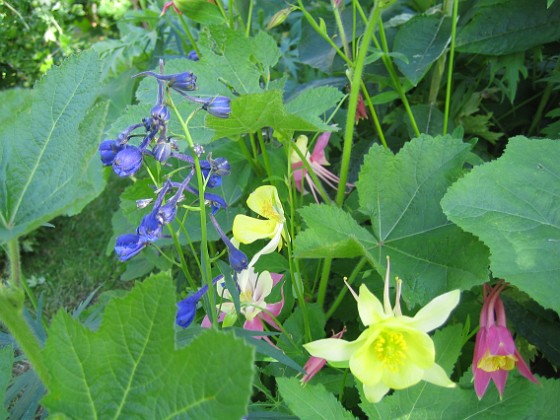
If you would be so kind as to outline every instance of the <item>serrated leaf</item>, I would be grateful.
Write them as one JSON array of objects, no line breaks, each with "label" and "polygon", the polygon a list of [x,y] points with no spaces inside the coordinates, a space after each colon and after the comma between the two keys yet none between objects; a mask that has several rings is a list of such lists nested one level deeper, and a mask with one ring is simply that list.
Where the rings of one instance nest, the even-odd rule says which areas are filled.
[{"label": "serrated leaf", "polygon": [[307,225],[307,229],[299,233],[295,240],[295,256],[299,258],[317,258],[327,256],[342,258],[349,258],[364,255],[364,249],[370,249],[376,246],[377,242],[375,237],[353,219],[350,214],[335,206],[323,204],[313,204],[300,209],[300,213]]},{"label": "serrated leaf", "polygon": [[477,235],[491,250],[490,267],[494,276],[502,278],[521,289],[546,308],[551,308],[560,314],[560,302],[556,299],[560,278],[560,171],[558,165],[560,158],[560,142],[549,140],[532,140],[520,136],[510,139],[505,152],[498,160],[478,167],[450,188],[441,203],[447,216],[465,230]]},{"label": "serrated leaf", "polygon": [[316,88],[304,90],[296,97],[286,104],[286,110],[289,114],[298,115],[319,126],[323,124],[319,116],[336,106],[343,96],[342,92],[335,88],[328,86],[322,86]]},{"label": "serrated leaf", "polygon": [[0,187],[0,242],[5,242],[29,232],[58,215],[76,212],[101,192],[104,182],[101,176],[101,164],[92,160],[95,155],[104,124],[106,104],[94,105],[99,84],[99,59],[93,51],[87,51],[66,60],[61,67],[55,67],[39,82],[33,94],[33,103],[27,112],[22,112],[5,127],[0,144],[0,179],[5,180]]},{"label": "serrated leaf", "polygon": [[545,0],[518,0],[514,1],[483,0],[475,3],[470,19],[458,28],[456,47],[458,51],[478,54],[495,55],[504,55],[528,50],[536,46],[560,39],[558,28],[560,24],[560,3],[553,4],[548,8]]},{"label": "serrated leaf", "polygon": [[12,369],[13,363],[13,350],[11,346],[7,346],[0,349],[0,419],[3,420],[8,417],[8,412],[4,406],[5,396],[6,389],[11,378]]},{"label": "serrated leaf", "polygon": [[[380,402],[375,404],[368,402],[364,399],[360,407],[371,418],[391,419],[396,418],[426,418],[445,417],[441,415],[453,401],[455,390],[441,387],[425,382],[421,382],[415,386],[402,390],[395,391],[392,395],[384,397]],[[462,333],[463,329],[461,325],[456,324],[435,332],[433,339],[436,349],[436,363],[443,367],[446,373],[450,375],[456,362],[460,355],[463,341]]]},{"label": "serrated leaf", "polygon": [[353,415],[345,409],[331,392],[327,391],[323,385],[312,385],[308,384],[303,387],[297,378],[284,378],[276,378],[280,394],[290,409],[298,418],[303,420],[328,419],[338,420],[339,419],[354,419]]},{"label": "serrated leaf", "polygon": [[194,21],[206,25],[225,23],[224,18],[216,4],[212,2],[208,2],[207,0],[180,0],[174,2],[177,8],[187,16]]},{"label": "serrated leaf", "polygon": [[52,323],[44,353],[45,361],[51,372],[51,379],[48,385],[49,392],[43,401],[51,415],[62,414],[71,418],[240,418],[245,414],[251,391],[254,350],[231,334],[210,330],[201,333],[185,348],[175,350],[174,318],[176,309],[174,287],[168,274],[162,273],[139,284],[123,299],[113,299],[107,305],[100,328],[97,332],[91,331],[63,312],[59,312]]},{"label": "serrated leaf", "polygon": [[271,90],[262,93],[245,95],[231,100],[231,116],[226,119],[209,116],[207,120],[208,127],[215,130],[215,138],[226,137],[234,137],[244,133],[253,133],[265,127],[271,127],[279,134],[289,137],[296,131],[334,131],[332,127],[315,118],[311,121],[303,117],[288,112],[285,108],[282,98],[282,92],[278,90]]},{"label": "serrated leaf", "polygon": [[400,27],[395,37],[393,52],[401,54],[408,58],[408,62],[400,60],[396,61],[397,67],[415,87],[424,76],[435,61],[443,54],[451,39],[452,18],[446,16],[430,15],[416,15]]}]

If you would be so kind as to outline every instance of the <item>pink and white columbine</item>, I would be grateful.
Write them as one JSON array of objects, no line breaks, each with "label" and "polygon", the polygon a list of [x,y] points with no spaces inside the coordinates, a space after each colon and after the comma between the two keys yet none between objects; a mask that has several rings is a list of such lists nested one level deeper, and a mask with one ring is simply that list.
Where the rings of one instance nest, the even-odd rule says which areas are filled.
[{"label": "pink and white columbine", "polygon": [[483,397],[491,380],[495,383],[501,399],[504,391],[509,371],[517,367],[522,375],[534,383],[539,383],[533,375],[517,349],[513,338],[506,325],[506,316],[503,304],[499,296],[507,283],[501,282],[493,287],[484,284],[484,301],[480,317],[480,328],[476,336],[473,364],[474,385],[475,391],[479,399]]},{"label": "pink and white columbine", "polygon": [[[257,274],[251,265],[240,273],[239,272],[237,281],[239,289],[240,310],[246,319],[242,327],[248,330],[259,331],[264,331],[264,322],[277,330],[281,329],[273,318],[278,316],[283,308],[284,302],[283,290],[281,291],[282,297],[280,301],[273,303],[268,303],[264,300],[270,295],[273,287],[277,285],[284,276],[266,271]],[[219,318],[219,322],[224,322],[224,326],[229,326],[236,322],[237,314],[231,293],[224,286],[222,282],[217,282],[217,291],[218,295],[223,297],[224,301],[218,306],[221,311]],[[210,327],[210,321],[206,315],[202,323],[202,327]],[[272,345],[274,344],[265,336],[259,336]]]},{"label": "pink and white columbine", "polygon": [[[322,134],[318,137],[314,147],[313,151],[310,155],[307,147],[308,139],[306,135],[301,135],[296,139],[295,146],[306,159],[311,169],[317,176],[320,179],[332,188],[336,190],[340,181],[339,177],[335,175],[330,171],[324,167],[329,165],[324,152],[325,148],[329,141],[331,133],[327,132]],[[298,153],[294,150],[291,155],[290,159],[292,167],[296,187],[301,193],[304,189],[303,181],[306,181],[313,196],[316,202],[319,202],[317,194],[318,189]],[[346,186],[351,189],[353,184],[347,183]]]}]

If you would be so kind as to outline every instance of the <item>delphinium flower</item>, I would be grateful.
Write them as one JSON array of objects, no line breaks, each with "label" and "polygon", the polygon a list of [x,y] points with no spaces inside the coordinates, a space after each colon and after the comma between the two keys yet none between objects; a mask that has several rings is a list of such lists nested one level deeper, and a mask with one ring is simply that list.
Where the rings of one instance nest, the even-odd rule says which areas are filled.
[{"label": "delphinium flower", "polygon": [[222,240],[225,244],[228,250],[229,262],[231,266],[235,272],[239,273],[248,268],[248,260],[246,254],[236,248],[229,238],[225,234],[218,223],[214,215],[210,213],[209,217],[211,221]]},{"label": "delphinium flower", "polygon": [[384,291],[384,300],[382,304],[363,283],[360,287],[358,295],[350,288],[357,302],[360,317],[366,328],[355,341],[349,342],[342,339],[328,338],[304,344],[305,349],[313,356],[323,358],[341,367],[349,367],[354,376],[362,383],[365,396],[371,402],[379,402],[390,389],[400,390],[414,385],[422,380],[444,387],[453,387],[454,383],[449,379],[443,369],[435,361],[435,349],[433,341],[427,333],[443,324],[459,301],[460,291],[456,290],[444,294],[432,300],[413,317],[403,315],[400,306],[401,281],[397,278],[396,303],[392,309],[389,294],[389,281],[390,265],[388,259]]},{"label": "delphinium flower", "polygon": [[187,58],[192,61],[199,61],[199,56],[196,50],[192,50],[187,54]]},{"label": "delphinium flower", "polygon": [[277,189],[273,186],[268,185],[259,187],[248,196],[247,203],[248,207],[264,219],[258,219],[244,215],[238,215],[235,217],[232,230],[234,238],[239,242],[244,244],[248,244],[260,239],[270,238],[270,242],[263,249],[260,254],[271,252],[277,247],[280,249],[282,245],[282,237],[284,229],[285,220],[283,208],[278,195]]},{"label": "delphinium flower", "polygon": [[479,399],[483,397],[491,379],[494,383],[502,399],[509,371],[517,367],[522,376],[537,384],[537,380],[533,375],[517,349],[513,338],[506,324],[506,316],[504,306],[499,296],[507,284],[502,281],[492,287],[488,285],[483,285],[484,301],[480,316],[480,329],[477,331],[472,369],[473,369],[475,391]]},{"label": "delphinium flower", "polygon": [[202,109],[206,111],[210,114],[219,118],[229,118],[231,111],[231,99],[228,97],[220,95],[208,98],[201,98],[192,96],[187,94],[183,92],[180,92],[184,97],[193,102],[200,104]]},{"label": "delphinium flower", "polygon": [[[311,356],[306,363],[303,368],[305,372],[304,376],[302,377],[301,382],[303,384],[307,383],[323,368],[327,362],[327,360],[319,357]],[[333,333],[331,338],[336,339],[340,339],[346,331],[346,328],[343,328],[339,333]]]},{"label": "delphinium flower", "polygon": [[[277,317],[280,313],[284,304],[284,300],[283,289],[281,289],[281,300],[274,303],[267,303],[266,299],[272,291],[273,287],[279,283],[283,276],[279,274],[264,271],[260,273],[256,273],[253,267],[250,266],[237,275],[237,283],[239,290],[239,296],[240,310],[245,319],[243,326],[247,330],[263,332],[265,323],[277,330],[281,330],[273,317]],[[217,287],[217,293],[225,300],[217,306],[221,311],[219,318],[220,321],[226,322],[225,326],[233,325],[238,315],[236,311],[232,296],[223,283],[218,282]],[[203,320],[202,327],[210,327],[210,322],[207,316]],[[274,345],[269,338],[265,336],[259,336],[271,344]]]},{"label": "delphinium flower", "polygon": [[[183,328],[187,328],[193,321],[195,317],[197,305],[200,300],[208,290],[208,285],[204,285],[196,292],[188,296],[182,300],[177,303],[176,324]],[[212,284],[216,284],[218,281],[223,280],[223,275],[220,275],[212,280]]]},{"label": "delphinium flower", "polygon": [[[312,153],[310,154],[308,150],[308,139],[306,135],[301,135],[296,139],[295,146],[305,158],[311,169],[317,176],[320,179],[333,189],[337,190],[340,179],[326,168],[329,164],[325,156],[325,149],[329,141],[331,133],[323,133],[317,139]],[[299,154],[294,150],[290,157],[296,187],[300,192],[304,191],[304,180],[306,181],[313,196],[316,202],[320,202],[317,195],[319,189],[308,172],[307,168],[303,163]],[[353,184],[347,183],[346,186],[351,189]]]}]

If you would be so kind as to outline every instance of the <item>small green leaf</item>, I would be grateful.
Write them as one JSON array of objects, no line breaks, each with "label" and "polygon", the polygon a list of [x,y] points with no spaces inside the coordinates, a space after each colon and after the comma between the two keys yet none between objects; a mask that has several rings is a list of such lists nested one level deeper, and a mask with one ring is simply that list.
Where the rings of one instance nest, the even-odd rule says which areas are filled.
[{"label": "small green leaf", "polygon": [[123,299],[113,299],[107,305],[100,328],[94,333],[63,312],[57,314],[50,328],[44,353],[46,364],[51,370],[51,380],[47,385],[49,392],[43,402],[51,415],[62,414],[71,418],[240,418],[245,415],[251,392],[254,352],[253,348],[231,334],[209,329],[197,336],[187,347],[176,350],[174,327],[176,304],[174,288],[169,274],[162,273],[139,284]]},{"label": "small green leaf", "polygon": [[560,171],[558,165],[560,158],[560,143],[552,140],[532,140],[519,136],[510,139],[505,152],[498,160],[476,167],[466,176],[450,188],[442,201],[442,205],[447,216],[465,230],[477,235],[491,250],[491,269],[495,277],[503,278],[525,292],[546,308],[551,308],[560,314],[560,304],[557,298],[560,275],[560,204]]},{"label": "small green leaf", "polygon": [[560,24],[560,3],[549,4],[544,0],[519,0],[513,1],[482,0],[475,3],[469,19],[458,28],[456,47],[458,51],[477,54],[494,55],[504,55],[528,50],[536,46],[560,39],[560,32],[557,28]]},{"label": "small green leaf", "polygon": [[399,69],[413,85],[417,85],[427,72],[433,63],[443,54],[451,39],[452,18],[446,16],[428,15],[416,15],[399,28],[394,43],[394,52],[401,54],[408,58],[407,62],[399,59],[396,63]]},{"label": "small green leaf", "polygon": [[278,389],[282,397],[290,409],[298,418],[303,420],[328,419],[336,420],[341,419],[354,419],[353,415],[345,409],[331,392],[327,391],[323,385],[312,385],[308,384],[303,387],[297,378],[287,378],[277,378]]},{"label": "small green leaf", "polygon": [[9,382],[12,376],[13,356],[13,350],[11,346],[6,346],[0,349],[0,420],[8,419],[8,412],[4,406],[5,396],[5,392]]}]

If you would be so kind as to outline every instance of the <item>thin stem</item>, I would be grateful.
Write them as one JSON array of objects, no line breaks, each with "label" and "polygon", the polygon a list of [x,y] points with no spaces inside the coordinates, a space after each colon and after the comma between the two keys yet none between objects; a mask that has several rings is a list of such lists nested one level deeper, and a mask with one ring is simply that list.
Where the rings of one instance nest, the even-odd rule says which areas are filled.
[{"label": "thin stem", "polygon": [[337,7],[334,0],[331,0],[331,4],[333,8],[334,15],[336,24],[338,29],[342,44],[342,46],[346,56],[351,60],[352,54],[349,48],[341,16],[339,7]]},{"label": "thin stem", "polygon": [[[274,182],[272,178],[273,178],[273,174],[268,154],[265,145],[265,144],[261,129],[257,132],[257,136],[266,171],[269,179],[272,182]],[[253,133],[249,134],[252,138],[253,134]]]},{"label": "thin stem", "polygon": [[177,252],[180,260],[181,269],[187,280],[190,286],[194,289],[196,289],[198,285],[197,284],[191,275],[187,265],[186,260],[182,251],[182,248],[177,234],[171,226],[172,225],[168,225],[168,229],[171,235]]},{"label": "thin stem", "polygon": [[446,134],[448,130],[449,116],[451,97],[452,81],[454,61],[455,48],[456,36],[456,32],[458,13],[458,0],[453,0],[452,31],[451,38],[450,53],[449,58],[447,79],[446,94],[444,113],[443,134]]},{"label": "thin stem", "polygon": [[39,341],[26,321],[23,315],[24,292],[21,289],[10,286],[0,286],[0,319],[4,324],[15,339],[18,345],[32,365],[39,378],[46,387],[49,383],[49,373],[43,357]]},{"label": "thin stem", "polygon": [[385,136],[378,117],[364,82],[362,81],[361,85],[361,89],[362,95],[365,101],[372,116],[377,133],[383,146],[388,149],[388,147]]},{"label": "thin stem", "polygon": [[[197,46],[193,36],[182,14],[179,14],[181,24],[193,49],[194,49],[199,57],[200,59],[202,56]],[[188,53],[187,50],[186,53]]]},{"label": "thin stem", "polygon": [[344,199],[350,163],[356,112],[360,90],[363,70],[369,44],[370,44],[377,22],[381,14],[381,8],[377,7],[377,2],[375,2],[359,49],[351,85],[351,90],[349,100],[346,125],[343,146],[340,176],[340,182],[337,193],[336,200],[338,206],[342,205]]},{"label": "thin stem", "polygon": [[250,35],[252,20],[253,8],[254,4],[253,0],[250,0],[249,5],[249,9],[247,18],[246,29],[246,36],[249,37]]},{"label": "thin stem", "polygon": [[321,308],[324,306],[329,277],[331,265],[332,265],[332,258],[328,258],[324,260],[321,276],[320,280],[318,292],[317,301]]},{"label": "thin stem", "polygon": [[386,55],[384,57],[384,62],[389,73],[395,89],[398,93],[405,108],[405,110],[408,116],[416,136],[420,136],[420,133],[409,103],[405,93],[403,89],[396,71],[392,61],[389,57],[389,51],[387,41],[385,34],[383,25],[381,21],[379,25],[378,25],[381,44]]},{"label": "thin stem", "polygon": [[320,27],[315,21],[312,15],[307,11],[303,5],[302,0],[298,0],[299,8],[302,12],[307,21],[312,27],[325,41],[329,43],[339,56],[351,67],[353,66],[352,60],[350,60],[338,46],[332,40]]},{"label": "thin stem", "polygon": [[[338,308],[342,302],[348,290],[346,287],[343,287],[339,293],[339,294],[329,309],[326,314],[326,319],[330,318]],[[364,265],[366,264],[367,260],[365,257],[362,257],[351,273],[347,281],[350,286],[354,282]]]},{"label": "thin stem", "polygon": [[9,263],[10,277],[10,285],[15,288],[19,288],[21,284],[21,266],[20,253],[19,240],[17,238],[10,240],[7,244],[7,255]]},{"label": "thin stem", "polygon": [[258,165],[258,161],[255,160],[251,154],[251,153],[247,147],[243,138],[240,138],[237,142],[243,154],[251,166],[256,175],[261,175],[262,173],[262,168]]}]

